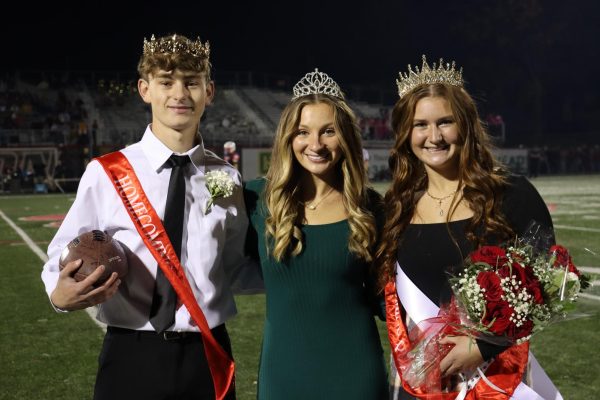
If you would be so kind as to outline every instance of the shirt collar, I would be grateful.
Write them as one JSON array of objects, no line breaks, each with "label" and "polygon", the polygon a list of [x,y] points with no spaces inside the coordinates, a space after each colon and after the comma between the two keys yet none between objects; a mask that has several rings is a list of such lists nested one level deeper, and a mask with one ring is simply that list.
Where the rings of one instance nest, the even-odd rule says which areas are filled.
[{"label": "shirt collar", "polygon": [[193,165],[199,170],[204,171],[204,155],[205,153],[202,138],[198,134],[200,143],[184,153],[175,153],[160,141],[151,130],[151,125],[149,124],[140,142],[144,153],[147,159],[148,159],[153,170],[157,172],[163,168],[165,163],[172,154],[183,155],[188,155],[190,158]]}]

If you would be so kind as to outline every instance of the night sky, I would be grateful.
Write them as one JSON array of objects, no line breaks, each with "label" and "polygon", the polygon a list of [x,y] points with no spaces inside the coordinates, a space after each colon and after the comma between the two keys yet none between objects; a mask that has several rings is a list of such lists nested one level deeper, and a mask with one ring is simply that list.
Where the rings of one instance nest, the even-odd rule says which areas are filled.
[{"label": "night sky", "polygon": [[463,68],[468,90],[476,97],[483,115],[490,113],[502,115],[513,141],[588,140],[599,130],[596,120],[600,112],[600,3],[594,0],[560,1],[556,0],[448,1],[247,1],[119,2],[107,1],[50,2],[38,7],[23,1],[11,15],[3,10],[2,32],[4,52],[0,70],[7,72],[18,70],[110,70],[133,71],[141,51],[143,38],[175,32],[210,40],[212,48],[212,60],[216,81],[228,71],[248,71],[285,76],[294,81],[316,67],[330,74],[344,88],[356,85],[371,86],[384,93],[383,99],[390,107],[395,100],[395,80],[399,70],[405,71],[408,63],[420,65],[421,54],[427,54],[429,60],[455,60]]}]

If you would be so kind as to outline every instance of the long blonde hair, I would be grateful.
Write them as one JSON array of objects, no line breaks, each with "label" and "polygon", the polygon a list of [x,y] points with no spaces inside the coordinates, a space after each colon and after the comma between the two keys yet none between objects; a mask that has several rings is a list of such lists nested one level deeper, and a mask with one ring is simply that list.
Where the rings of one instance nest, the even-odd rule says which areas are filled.
[{"label": "long blonde hair", "polygon": [[[474,100],[463,88],[442,84],[430,84],[418,87],[398,100],[392,112],[392,127],[395,134],[395,143],[391,151],[389,162],[393,177],[392,183],[385,196],[385,222],[381,244],[377,253],[378,264],[381,268],[379,282],[382,287],[394,276],[395,270],[396,253],[401,236],[408,225],[414,213],[419,193],[426,189],[428,182],[423,164],[412,152],[410,145],[410,138],[416,106],[419,100],[428,97],[439,97],[447,100],[457,124],[461,149],[459,165],[459,187],[463,187],[463,197],[474,214],[466,228],[466,238],[476,246],[481,245],[489,235],[494,234],[508,239],[513,233],[500,209],[502,189],[506,184],[506,172],[494,158],[491,151],[492,147],[484,127],[480,120]],[[476,235],[475,230],[482,226],[484,228],[483,235]]]},{"label": "long blonde hair", "polygon": [[349,248],[352,253],[366,261],[371,261],[377,237],[374,216],[366,207],[369,200],[366,172],[362,160],[362,145],[360,133],[354,113],[344,101],[336,97],[323,94],[312,94],[292,100],[283,111],[278,126],[269,167],[265,192],[265,201],[269,214],[266,220],[266,230],[267,242],[271,244],[270,253],[278,262],[301,253],[303,249],[303,240],[300,226],[304,210],[299,197],[302,167],[295,158],[292,148],[292,142],[298,130],[302,109],[307,105],[324,103],[332,107],[334,115],[334,125],[342,153],[342,157],[337,165],[343,184],[343,202],[348,214],[348,222],[350,227]]}]

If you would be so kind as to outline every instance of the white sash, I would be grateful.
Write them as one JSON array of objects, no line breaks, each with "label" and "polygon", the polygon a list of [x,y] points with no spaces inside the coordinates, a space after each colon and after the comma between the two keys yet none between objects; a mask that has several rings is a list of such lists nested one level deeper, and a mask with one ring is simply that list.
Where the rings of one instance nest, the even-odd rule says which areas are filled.
[{"label": "white sash", "polygon": [[[417,324],[426,319],[436,317],[439,311],[439,307],[432,302],[410,279],[403,271],[398,263],[396,263],[396,288],[398,296],[403,307],[410,318]],[[531,388],[522,382],[518,386],[513,394],[512,399],[519,400],[563,400],[562,396],[535,358],[533,354],[529,352],[529,358],[531,374]],[[487,382],[487,380],[482,373],[483,380]]]}]

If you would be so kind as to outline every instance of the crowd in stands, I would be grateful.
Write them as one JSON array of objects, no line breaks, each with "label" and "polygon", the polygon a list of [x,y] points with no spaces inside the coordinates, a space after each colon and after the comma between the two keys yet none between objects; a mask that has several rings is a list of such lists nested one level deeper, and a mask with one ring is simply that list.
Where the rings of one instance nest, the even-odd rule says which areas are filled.
[{"label": "crowd in stands", "polygon": [[[98,128],[97,120],[90,121],[85,104],[80,98],[73,96],[72,91],[59,89],[52,89],[45,79],[36,84],[31,84],[17,80],[7,81],[1,80],[0,85],[0,148],[47,147],[58,148],[62,154],[64,169],[63,175],[80,176],[85,165],[86,155],[90,153],[89,145]],[[34,166],[31,160],[11,154],[2,157],[0,172],[0,192],[22,192],[41,191],[47,177],[43,162],[38,160]]]},{"label": "crowd in stands", "polygon": [[44,193],[48,192],[48,183],[46,180],[46,175],[44,169],[44,165],[39,163],[34,165],[30,160],[24,167],[18,163],[15,167],[6,165],[1,161],[2,168],[0,168],[0,193]]},{"label": "crowd in stands", "polygon": [[[139,100],[135,80],[102,79],[86,84],[54,84],[45,79],[30,83],[16,79],[0,79],[0,148],[9,148],[29,146],[51,146],[59,149],[60,159],[54,172],[56,178],[68,179],[80,176],[91,157],[111,151],[129,143],[134,135],[141,135],[150,116],[141,111],[145,105]],[[236,142],[240,148],[245,146],[264,147],[265,133],[260,131],[254,123],[247,118],[236,103],[228,99],[227,90],[235,92],[235,88],[217,90],[214,106],[207,109],[202,125],[202,132],[206,147],[220,153],[224,142],[231,140]],[[576,145],[560,146],[530,147],[528,153],[529,177],[554,174],[600,173],[600,145]],[[33,191],[43,177],[43,166],[19,165],[16,160],[0,156],[0,192]],[[356,110],[364,141],[393,141],[389,118],[390,108],[365,103],[363,109],[357,105]],[[132,131],[131,136],[124,131],[122,118],[110,117],[111,113],[120,113],[128,118],[137,118],[128,129]],[[271,97],[276,98],[277,93],[270,91]],[[87,97],[82,95],[86,90],[90,93]],[[115,132],[108,132],[110,124]]]},{"label": "crowd in stands", "polygon": [[367,117],[365,118],[359,118],[359,125],[361,129],[363,140],[392,140],[393,136],[390,126],[388,118],[378,117]]},{"label": "crowd in stands", "polygon": [[540,147],[536,146],[528,149],[528,162],[529,176],[532,177],[543,175],[587,174],[600,173],[600,144],[589,146],[580,145],[568,146],[549,146]]},{"label": "crowd in stands", "polygon": [[351,105],[356,111],[356,113],[363,140],[370,141],[383,141],[392,140],[393,134],[391,130],[390,117],[391,110],[387,107],[375,106],[374,105],[356,102]]},{"label": "crowd in stands", "polygon": [[206,145],[211,148],[220,149],[225,141],[230,140],[237,142],[243,142],[252,143],[252,139],[258,136],[259,132],[254,124],[240,112],[239,108],[227,101],[223,91],[217,90],[213,104],[206,109],[201,124],[202,135]]},{"label": "crowd in stands", "polygon": [[4,132],[1,138],[1,146],[22,145],[26,143],[41,145],[50,145],[82,143],[92,127],[89,121],[85,105],[81,99],[69,96],[66,91],[60,90],[51,91],[44,82],[34,85],[23,84],[10,86],[3,81],[0,85],[0,127]]},{"label": "crowd in stands", "polygon": [[103,107],[115,105],[123,105],[132,95],[137,96],[137,86],[135,81],[131,80],[124,82],[116,80],[110,80],[100,79],[97,84],[95,96],[98,107]]}]

